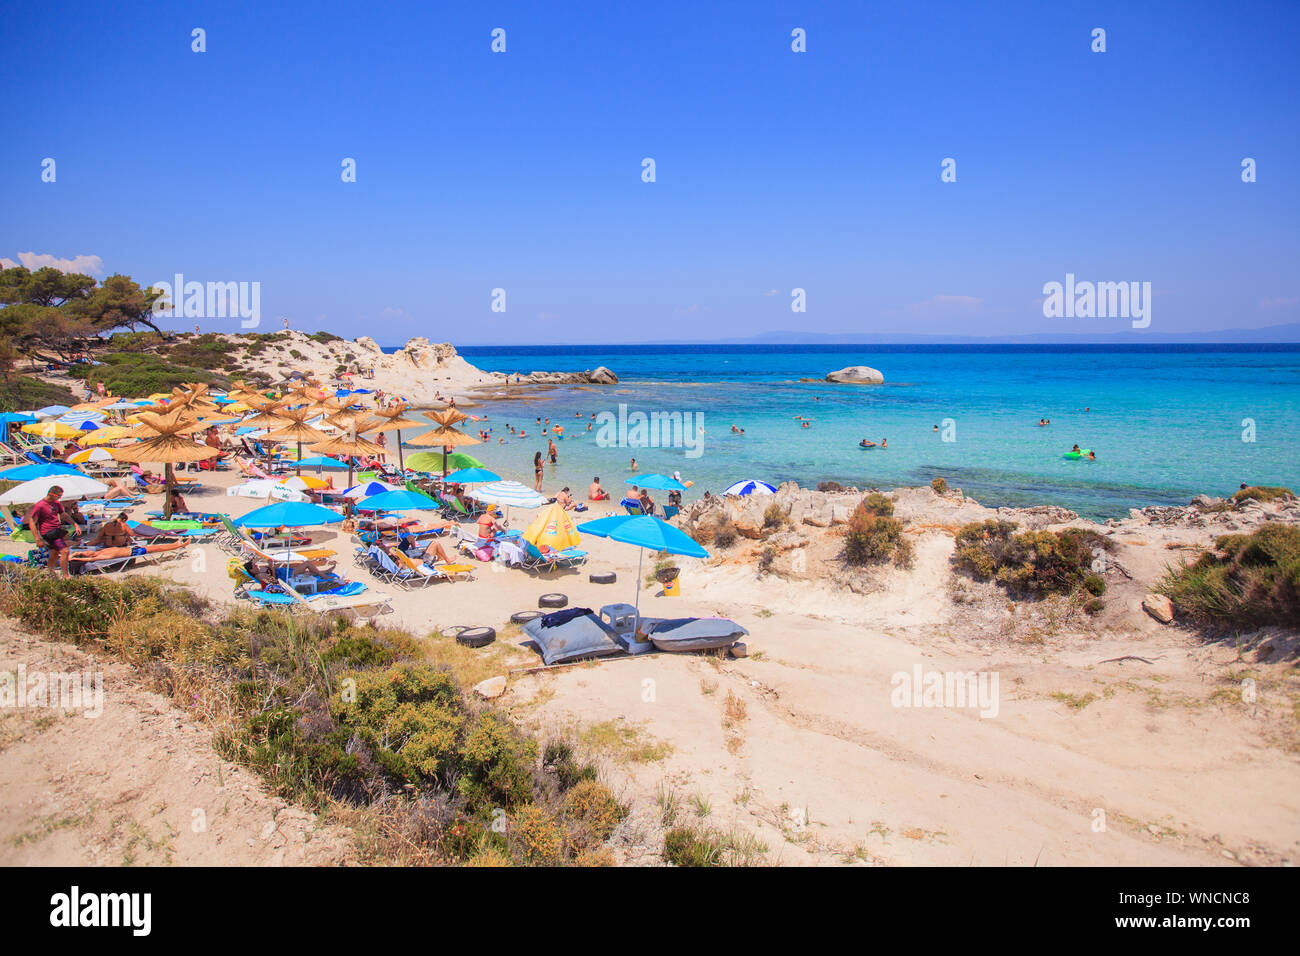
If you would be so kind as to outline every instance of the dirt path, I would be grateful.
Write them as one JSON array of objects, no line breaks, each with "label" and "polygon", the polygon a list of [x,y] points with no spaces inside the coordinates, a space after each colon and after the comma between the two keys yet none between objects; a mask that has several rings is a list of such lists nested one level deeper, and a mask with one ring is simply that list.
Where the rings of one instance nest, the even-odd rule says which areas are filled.
[{"label": "dirt path", "polygon": [[267,794],[254,775],[220,758],[213,750],[211,728],[193,724],[164,698],[144,688],[132,668],[24,634],[7,621],[0,621],[0,670],[13,674],[21,664],[28,674],[97,671],[103,673],[103,707],[100,716],[48,707],[0,709],[0,865],[327,865],[347,862],[351,851],[347,831],[320,824],[314,815]]},{"label": "dirt path", "polygon": [[[627,796],[648,811],[633,843],[655,845],[655,808],[668,793],[681,808],[678,821],[759,835],[770,863],[925,865],[1275,865],[1300,858],[1300,763],[1293,740],[1275,734],[1290,721],[1286,684],[1270,689],[1268,665],[1237,661],[1232,649],[1202,645],[1186,632],[1161,626],[1117,599],[1125,627],[1092,632],[1067,625],[1056,632],[1008,641],[998,621],[969,616],[942,593],[942,582],[920,568],[911,583],[922,614],[904,615],[896,591],[856,598],[857,621],[846,620],[844,602],[833,619],[779,611],[764,617],[757,604],[718,600],[716,611],[749,623],[751,658],[739,660],[660,655],[531,676],[512,686],[518,716],[542,731],[612,725],[626,740],[608,749],[606,778],[626,782]],[[896,706],[891,678],[920,666],[925,672],[984,672],[998,676],[997,712],[983,717],[975,707]],[[1260,703],[1243,703],[1238,675],[1248,666],[1260,675]],[[756,586],[727,594],[758,601]],[[1129,654],[1153,661],[1101,663]]]}]

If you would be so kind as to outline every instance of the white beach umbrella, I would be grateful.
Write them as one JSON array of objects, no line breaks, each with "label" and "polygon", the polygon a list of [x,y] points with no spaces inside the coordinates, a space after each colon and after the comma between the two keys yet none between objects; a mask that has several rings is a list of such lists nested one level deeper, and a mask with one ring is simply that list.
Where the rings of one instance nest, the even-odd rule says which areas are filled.
[{"label": "white beach umbrella", "polygon": [[376,479],[372,479],[346,489],[343,493],[344,497],[356,500],[367,498],[377,494],[400,490],[404,487],[396,485]]},{"label": "white beach umbrella", "polygon": [[227,495],[240,497],[274,499],[284,501],[309,501],[308,497],[300,492],[287,487],[274,480],[266,479],[253,479],[231,487],[227,489]]},{"label": "white beach umbrella", "polygon": [[721,493],[725,496],[732,495],[736,496],[763,495],[774,495],[777,489],[768,483],[753,479],[749,479],[735,482]]},{"label": "white beach umbrella", "polygon": [[0,505],[31,504],[43,499],[52,487],[57,485],[63,489],[63,498],[76,498],[101,494],[109,489],[105,483],[80,475],[64,474],[32,479],[10,489],[0,496]]},{"label": "white beach umbrella", "polygon": [[548,499],[533,489],[514,481],[499,481],[486,484],[465,494],[484,502],[529,509],[539,507],[547,503]]}]

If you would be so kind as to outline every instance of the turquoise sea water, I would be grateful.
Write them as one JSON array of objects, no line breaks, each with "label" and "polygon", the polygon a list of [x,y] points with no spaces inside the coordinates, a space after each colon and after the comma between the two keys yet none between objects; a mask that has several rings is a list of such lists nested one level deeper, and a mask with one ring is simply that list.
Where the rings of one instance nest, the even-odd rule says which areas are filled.
[{"label": "turquoise sea water", "polygon": [[[1186,502],[1198,493],[1231,494],[1242,482],[1300,487],[1300,346],[1033,347],[837,346],[461,348],[467,360],[489,371],[580,370],[606,364],[621,377],[618,387],[555,389],[544,401],[489,404],[477,410],[494,430],[490,444],[467,449],[505,475],[531,483],[533,453],[547,447],[533,420],[540,415],[566,427],[558,468],[547,467],[547,490],[558,480],[582,491],[595,474],[610,491],[623,486],[633,454],[642,472],[679,470],[695,483],[688,498],[752,476],[775,484],[791,478],[807,486],[827,479],[861,487],[924,484],[939,475],[987,505],[1061,504],[1092,518],[1123,516],[1129,507]],[[688,459],[683,448],[600,448],[585,427],[592,412],[615,411],[621,402],[631,410],[702,413],[706,434],[700,458]],[[797,382],[857,363],[881,370],[887,384],[874,388]],[[1075,443],[1097,452],[1097,462],[1067,461],[1061,456]],[[861,450],[856,444],[861,438],[888,439],[888,449]],[[509,435],[505,423],[527,428],[524,441]],[[1254,441],[1243,441],[1246,419],[1254,423]],[[951,419],[954,441],[943,441],[945,419]],[[797,414],[813,418],[810,428],[800,428]],[[729,431],[733,423],[746,429],[743,437]]]}]

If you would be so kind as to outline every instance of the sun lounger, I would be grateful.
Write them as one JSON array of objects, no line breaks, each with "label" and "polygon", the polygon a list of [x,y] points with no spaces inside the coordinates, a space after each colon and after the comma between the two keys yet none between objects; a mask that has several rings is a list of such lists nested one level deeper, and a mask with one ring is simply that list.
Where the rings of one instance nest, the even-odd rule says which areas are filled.
[{"label": "sun lounger", "polygon": [[572,547],[559,551],[550,550],[544,553],[535,545],[521,537],[515,541],[521,548],[524,556],[522,563],[526,569],[545,569],[545,570],[580,567],[587,562],[588,552]]},{"label": "sun lounger", "polygon": [[729,647],[748,634],[748,630],[730,619],[718,618],[690,618],[664,619],[642,618],[641,628],[658,650],[669,652],[688,652]]},{"label": "sun lounger", "polygon": [[181,556],[186,552],[178,549],[171,549],[164,551],[147,551],[148,546],[133,545],[130,554],[103,558],[88,556],[79,557],[75,554],[69,555],[69,571],[74,574],[101,573],[124,570],[142,563],[151,563],[174,559]]},{"label": "sun lounger", "polygon": [[366,618],[392,612],[391,599],[386,595],[376,592],[370,592],[365,596],[337,596],[331,594],[308,596],[302,594],[290,585],[284,584],[286,592],[306,609],[324,615],[335,614]]},{"label": "sun lounger", "polygon": [[426,584],[434,580],[453,580],[459,575],[472,575],[473,566],[464,564],[449,563],[434,565],[416,561],[407,554],[398,552],[395,560],[400,568],[408,572],[413,576],[407,579],[412,582],[421,580]]},{"label": "sun lounger", "polygon": [[548,627],[545,622],[556,615],[549,615],[531,620],[524,625],[523,631],[540,649],[543,662],[548,665],[580,659],[621,653],[624,649],[613,629],[589,609],[578,608],[577,613],[560,623]]}]

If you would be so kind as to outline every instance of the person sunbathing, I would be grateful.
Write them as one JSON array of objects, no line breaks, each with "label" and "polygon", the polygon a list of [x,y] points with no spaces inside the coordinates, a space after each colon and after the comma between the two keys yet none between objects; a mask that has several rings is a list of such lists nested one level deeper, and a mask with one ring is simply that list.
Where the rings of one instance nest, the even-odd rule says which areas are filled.
[{"label": "person sunbathing", "polygon": [[85,549],[80,549],[70,552],[70,559],[75,561],[92,562],[175,550],[187,547],[185,542],[100,548],[91,550]]},{"label": "person sunbathing", "polygon": [[135,486],[125,484],[121,478],[113,478],[108,482],[108,487],[104,495],[106,499],[111,500],[117,498],[133,498],[137,495],[137,490]]}]

